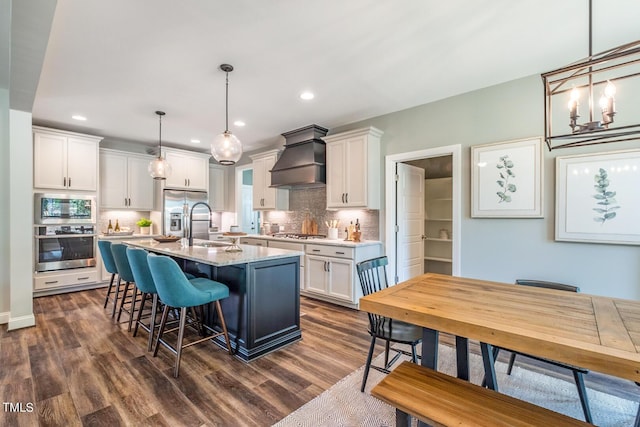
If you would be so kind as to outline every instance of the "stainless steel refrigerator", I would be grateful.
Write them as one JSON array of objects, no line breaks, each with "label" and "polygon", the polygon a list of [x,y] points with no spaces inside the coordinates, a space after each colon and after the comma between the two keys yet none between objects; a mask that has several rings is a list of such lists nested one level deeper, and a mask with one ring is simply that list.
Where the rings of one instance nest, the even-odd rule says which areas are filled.
[{"label": "stainless steel refrigerator", "polygon": [[[163,234],[181,237],[188,237],[189,217],[193,205],[199,202],[204,202],[208,203],[208,197],[206,192],[196,191],[168,190],[166,188],[163,192]],[[209,236],[210,211],[203,205],[198,205],[193,212],[193,237],[198,239],[208,240]]]}]

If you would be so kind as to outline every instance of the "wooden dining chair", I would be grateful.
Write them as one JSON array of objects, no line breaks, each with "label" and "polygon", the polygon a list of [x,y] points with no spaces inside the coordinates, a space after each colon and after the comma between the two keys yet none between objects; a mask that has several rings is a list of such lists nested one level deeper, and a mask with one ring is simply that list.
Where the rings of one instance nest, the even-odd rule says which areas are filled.
[{"label": "wooden dining chair", "polygon": [[[422,341],[422,328],[402,321],[368,313],[369,323],[369,332],[371,339],[360,392],[364,392],[370,368],[373,368],[384,373],[389,373],[390,368],[402,354],[410,356],[413,362],[417,364],[417,357],[416,346]],[[387,256],[383,256],[358,263],[356,268],[364,296],[377,292],[388,287],[386,268],[388,264]],[[377,338],[385,340],[385,358],[384,367],[375,366],[371,364]],[[411,346],[411,353],[400,349],[391,348],[391,343],[407,344]],[[391,350],[397,353],[390,361],[389,354]]]},{"label": "wooden dining chair", "polygon": [[[583,375],[588,373],[587,369],[544,358],[538,357],[533,355],[521,353],[510,349],[494,347],[494,359],[495,361],[500,350],[510,351],[511,353],[507,370],[507,374],[510,375],[517,355],[520,355],[572,371],[580,399],[585,419],[588,423],[593,423],[587,396]],[[579,292],[579,287],[560,283],[536,280],[524,279],[517,279],[516,284],[522,286],[528,286],[572,292]]]}]

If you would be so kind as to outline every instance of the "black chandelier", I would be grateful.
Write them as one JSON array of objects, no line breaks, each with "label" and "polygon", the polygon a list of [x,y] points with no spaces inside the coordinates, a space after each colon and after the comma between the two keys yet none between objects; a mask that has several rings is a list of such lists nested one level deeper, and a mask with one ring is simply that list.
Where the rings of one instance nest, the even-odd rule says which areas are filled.
[{"label": "black chandelier", "polygon": [[[640,112],[636,106],[640,96],[640,40],[625,44],[597,54],[592,54],[592,0],[589,0],[589,56],[582,60],[553,71],[542,73],[545,93],[545,139],[549,150],[571,147],[640,139]],[[581,108],[588,110],[582,122]],[[620,96],[616,100],[616,92]],[[580,100],[586,98],[586,103]]]}]

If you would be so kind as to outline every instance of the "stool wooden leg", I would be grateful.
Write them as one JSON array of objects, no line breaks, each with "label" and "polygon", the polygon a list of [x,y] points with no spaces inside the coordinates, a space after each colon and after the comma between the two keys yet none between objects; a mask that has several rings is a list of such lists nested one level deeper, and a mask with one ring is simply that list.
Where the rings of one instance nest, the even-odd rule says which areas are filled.
[{"label": "stool wooden leg", "polygon": [[137,336],[137,333],[145,303],[146,299],[149,294],[143,292],[142,294],[140,307],[139,308],[138,313],[136,317],[135,324],[132,336],[134,337]]},{"label": "stool wooden leg", "polygon": [[108,304],[109,298],[110,295],[112,291],[115,278],[115,273],[112,273],[109,286],[107,292],[106,299],[105,297],[104,307],[102,308],[106,308]]},{"label": "stool wooden leg", "polygon": [[130,306],[129,316],[128,327],[128,332],[130,332],[132,327],[133,320],[135,311],[136,302],[138,290],[137,291],[137,287],[134,283],[133,288],[133,294]]},{"label": "stool wooden leg", "polygon": [[183,340],[187,314],[187,307],[182,307],[180,311],[180,321],[177,341],[176,350],[176,360],[174,368],[174,376],[176,379],[179,375],[179,372],[181,357],[183,346],[182,344]]},{"label": "stool wooden leg", "polygon": [[118,276],[117,281],[117,285],[115,290],[115,294],[113,304],[112,314],[111,317],[113,318],[115,315],[117,309],[117,305],[119,297],[119,293],[121,284],[121,279],[119,275]]},{"label": "stool wooden leg", "polygon": [[126,282],[125,286],[121,300],[120,307],[118,313],[118,315],[116,321],[119,322],[123,309],[124,304],[127,297],[130,282]]},{"label": "stool wooden leg", "polygon": [[160,341],[164,332],[168,315],[168,314],[170,307],[167,305],[165,305],[163,311],[160,324],[158,336],[156,337],[155,346],[153,354],[153,357],[156,357],[158,352],[159,346]]},{"label": "stool wooden leg", "polygon": [[152,295],[152,305],[150,323],[149,330],[148,347],[147,351],[151,351],[153,343],[153,338],[156,325],[155,323],[157,312],[158,297],[157,293]]},{"label": "stool wooden leg", "polygon": [[233,354],[229,338],[225,320],[224,317],[221,306],[220,302],[219,300],[215,302],[216,308],[218,312],[222,329],[229,354]]}]

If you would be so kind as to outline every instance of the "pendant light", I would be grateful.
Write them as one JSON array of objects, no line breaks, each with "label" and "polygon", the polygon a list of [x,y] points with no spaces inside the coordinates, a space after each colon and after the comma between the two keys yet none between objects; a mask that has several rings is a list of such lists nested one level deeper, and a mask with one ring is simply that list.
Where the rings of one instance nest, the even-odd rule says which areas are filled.
[{"label": "pendant light", "polygon": [[243,152],[240,140],[228,130],[228,76],[229,72],[233,71],[233,66],[226,64],[220,65],[220,69],[226,73],[226,87],[225,110],[226,123],[224,132],[215,137],[211,144],[211,154],[217,162],[223,165],[234,165],[241,157]]},{"label": "pendant light", "polygon": [[162,122],[162,118],[166,113],[162,111],[156,111],[155,114],[157,114],[159,118],[159,144],[158,157],[153,160],[149,163],[148,170],[149,174],[156,180],[164,180],[171,175],[172,169],[170,165],[167,160],[162,157],[162,145],[161,140]]}]

